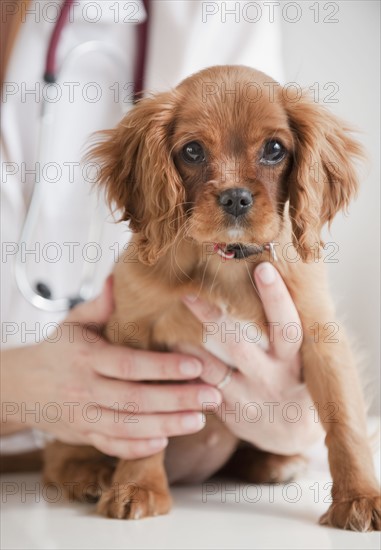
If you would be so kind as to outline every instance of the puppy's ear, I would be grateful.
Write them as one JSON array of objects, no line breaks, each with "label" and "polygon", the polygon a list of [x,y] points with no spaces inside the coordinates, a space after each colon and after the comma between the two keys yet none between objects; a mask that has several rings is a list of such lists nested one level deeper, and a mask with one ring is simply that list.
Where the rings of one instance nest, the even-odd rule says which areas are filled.
[{"label": "puppy's ear", "polygon": [[184,188],[171,156],[169,138],[174,119],[174,112],[176,100],[175,92],[169,92],[140,100],[136,106],[127,114],[115,129],[103,131],[95,134],[101,138],[86,155],[86,159],[96,163],[98,167],[98,182],[105,187],[108,202],[122,213],[121,220],[129,220],[131,229],[139,234],[139,259],[145,263],[152,264],[166,251],[173,242],[180,228],[184,195]]},{"label": "puppy's ear", "polygon": [[286,106],[290,126],[294,135],[294,154],[293,165],[289,178],[289,209],[293,232],[294,243],[303,260],[307,261],[313,258],[313,247],[320,243],[320,230],[326,222],[330,223],[339,210],[346,209],[358,190],[358,181],[355,164],[356,159],[364,159],[361,145],[351,137],[351,130],[340,120],[319,104],[314,103],[308,95],[304,95],[296,102],[287,101]]}]

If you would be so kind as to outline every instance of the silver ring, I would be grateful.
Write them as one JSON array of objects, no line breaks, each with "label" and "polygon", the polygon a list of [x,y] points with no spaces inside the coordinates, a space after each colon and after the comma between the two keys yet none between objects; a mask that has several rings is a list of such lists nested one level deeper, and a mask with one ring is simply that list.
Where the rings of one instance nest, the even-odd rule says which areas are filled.
[{"label": "silver ring", "polygon": [[235,370],[232,366],[228,365],[227,367],[227,371],[224,377],[216,386],[217,389],[222,389],[228,384],[229,384],[232,378],[234,370]]}]

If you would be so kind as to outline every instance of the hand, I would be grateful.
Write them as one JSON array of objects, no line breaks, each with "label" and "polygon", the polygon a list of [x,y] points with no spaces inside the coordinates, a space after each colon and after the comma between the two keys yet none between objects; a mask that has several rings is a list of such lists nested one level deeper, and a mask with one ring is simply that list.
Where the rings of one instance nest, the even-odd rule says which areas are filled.
[{"label": "hand", "polygon": [[[323,431],[314,414],[312,401],[306,387],[301,378],[301,362],[299,352],[302,340],[301,323],[294,304],[284,282],[272,264],[265,262],[255,268],[254,276],[257,287],[271,331],[268,351],[263,350],[254,340],[249,331],[239,330],[240,338],[236,338],[237,321],[229,318],[218,309],[196,297],[185,297],[184,302],[196,317],[203,323],[216,323],[220,329],[225,327],[225,337],[222,343],[221,330],[214,330],[215,334],[207,334],[205,348],[218,351],[218,355],[226,358],[224,362],[204,349],[196,349],[187,345],[181,346],[181,351],[191,353],[203,362],[202,380],[217,387],[229,372],[227,365],[237,367],[225,386],[220,389],[224,400],[221,406],[216,405],[215,409],[236,436],[265,450],[279,454],[296,454],[304,450],[322,435]],[[286,333],[282,332],[286,324],[288,328]]]},{"label": "hand", "polygon": [[[70,312],[56,334],[36,345],[4,352],[2,400],[17,406],[17,411],[5,420],[51,433],[56,438],[67,443],[92,445],[108,455],[129,459],[151,455],[165,447],[169,436],[182,435],[196,432],[203,428],[202,402],[212,400],[219,400],[221,396],[218,390],[203,383],[182,383],[199,377],[202,369],[201,363],[193,357],[177,353],[160,353],[132,349],[107,343],[94,328],[104,326],[113,311],[112,281],[109,277],[101,295],[95,300],[79,305]],[[37,410],[36,414],[22,414],[33,409]],[[145,384],[148,380],[161,383]],[[179,384],[164,382],[179,380]]]}]

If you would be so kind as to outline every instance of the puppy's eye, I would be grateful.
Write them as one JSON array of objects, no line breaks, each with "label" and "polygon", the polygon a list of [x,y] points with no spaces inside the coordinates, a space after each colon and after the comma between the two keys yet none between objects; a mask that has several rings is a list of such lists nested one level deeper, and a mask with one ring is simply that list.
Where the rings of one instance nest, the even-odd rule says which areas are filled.
[{"label": "puppy's eye", "polygon": [[264,147],[260,161],[261,164],[271,165],[276,164],[283,160],[286,155],[286,150],[280,142],[276,140],[271,140],[265,143]]},{"label": "puppy's eye", "polygon": [[205,153],[202,146],[197,142],[196,141],[185,144],[182,150],[182,156],[184,160],[188,163],[197,164],[202,164],[205,160]]}]

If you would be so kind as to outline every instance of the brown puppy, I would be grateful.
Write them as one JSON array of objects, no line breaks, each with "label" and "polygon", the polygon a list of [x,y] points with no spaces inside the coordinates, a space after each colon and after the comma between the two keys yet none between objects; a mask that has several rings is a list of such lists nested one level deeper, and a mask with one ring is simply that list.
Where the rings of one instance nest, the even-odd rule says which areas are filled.
[{"label": "brown puppy", "polygon": [[[138,341],[130,341],[127,333],[120,329],[117,342],[149,349],[170,350],[183,341],[201,345],[202,327],[180,300],[185,293],[197,294],[215,304],[225,304],[234,318],[255,321],[266,333],[265,316],[251,277],[255,263],[269,259],[268,243],[277,243],[279,271],[286,282],[301,317],[304,336],[301,352],[306,383],[319,411],[325,431],[333,483],[333,502],[321,523],[361,531],[381,528],[380,496],[366,433],[364,405],[353,359],[342,329],[335,345],[310,329],[318,323],[321,328],[335,320],[322,261],[317,261],[321,227],[350,202],[358,187],[353,161],[362,154],[359,145],[351,138],[348,128],[305,95],[290,97],[268,76],[246,67],[223,66],[207,69],[183,81],[175,90],[140,101],[115,129],[104,132],[101,141],[91,150],[91,158],[101,164],[100,182],[106,189],[109,201],[122,211],[122,219],[130,221],[137,253],[136,261],[118,262],[114,274],[115,312],[106,330],[106,337],[115,342],[114,324],[138,323]],[[207,478],[225,464],[236,450],[238,441],[215,416],[208,417],[205,429],[195,435],[171,439],[167,452],[134,461],[119,461],[114,471],[97,450],[54,444],[46,449],[46,479],[57,482],[81,481],[81,490],[90,482],[98,482],[103,490],[97,507],[102,514],[114,517],[136,518],[168,512],[171,503],[167,480],[198,480]],[[211,433],[219,432],[218,443],[212,453],[206,442]],[[255,466],[251,467],[246,457],[242,463],[251,481],[255,481]],[[258,482],[266,479],[266,461],[262,452]],[[299,253],[300,261],[287,261]],[[294,252],[284,253],[291,242]]]}]

